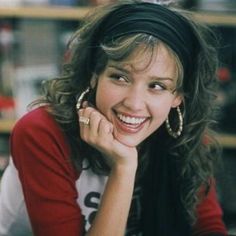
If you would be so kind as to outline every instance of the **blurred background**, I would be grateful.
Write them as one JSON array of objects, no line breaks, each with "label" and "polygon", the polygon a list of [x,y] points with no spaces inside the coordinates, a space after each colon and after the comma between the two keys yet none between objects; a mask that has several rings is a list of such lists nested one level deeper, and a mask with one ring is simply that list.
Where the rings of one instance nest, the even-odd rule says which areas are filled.
[{"label": "blurred background", "polygon": [[[108,3],[113,1],[105,0],[0,0],[0,177],[8,163],[9,157],[9,136],[16,120],[25,113],[27,112],[27,105],[34,99],[40,95],[40,85],[43,80],[52,78],[60,73],[61,67],[66,58],[66,45],[72,33],[78,27],[84,15],[94,6]],[[236,182],[236,0],[178,0],[174,1],[166,0],[149,1],[147,2],[165,3],[167,4],[171,2],[184,8],[192,11],[195,17],[209,25],[217,34],[220,44],[218,49],[220,61],[220,65],[218,71],[219,89],[217,97],[217,102],[220,108],[218,125],[216,129],[218,133],[217,138],[222,146],[222,167],[219,172],[219,195],[225,214],[225,218],[231,235],[236,235],[235,217],[236,213],[236,194],[235,190]]]}]

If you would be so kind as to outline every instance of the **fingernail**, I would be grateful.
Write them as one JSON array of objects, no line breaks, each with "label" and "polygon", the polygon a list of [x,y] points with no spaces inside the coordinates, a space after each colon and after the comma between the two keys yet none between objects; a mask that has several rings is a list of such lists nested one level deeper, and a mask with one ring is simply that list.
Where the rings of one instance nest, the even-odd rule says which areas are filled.
[{"label": "fingernail", "polygon": [[82,104],[83,109],[84,108],[88,107],[88,101],[84,101]]}]

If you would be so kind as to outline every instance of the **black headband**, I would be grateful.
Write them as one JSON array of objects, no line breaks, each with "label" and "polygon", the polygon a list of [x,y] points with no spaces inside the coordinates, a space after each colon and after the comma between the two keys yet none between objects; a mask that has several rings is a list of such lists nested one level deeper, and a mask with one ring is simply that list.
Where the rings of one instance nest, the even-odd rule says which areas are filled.
[{"label": "black headband", "polygon": [[138,33],[144,33],[152,35],[164,42],[177,54],[183,66],[185,74],[190,69],[192,62],[191,58],[194,57],[194,53],[197,46],[198,45],[197,40],[190,25],[184,17],[177,13],[161,5],[144,2],[142,3],[128,4],[124,4],[108,14],[102,23],[98,38],[99,42],[104,43],[110,42],[122,36]]}]

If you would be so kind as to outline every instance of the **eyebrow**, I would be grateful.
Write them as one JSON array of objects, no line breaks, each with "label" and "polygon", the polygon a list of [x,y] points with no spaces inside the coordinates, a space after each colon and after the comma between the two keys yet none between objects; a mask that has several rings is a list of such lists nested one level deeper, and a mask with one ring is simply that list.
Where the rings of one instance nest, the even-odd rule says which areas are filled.
[{"label": "eyebrow", "polygon": [[[113,69],[119,70],[127,74],[130,74],[130,71],[118,65],[114,65],[112,62],[112,64],[108,64],[108,69],[109,67],[111,68],[115,68]],[[166,77],[154,76],[149,77],[153,80],[157,80],[161,81],[159,80],[163,81],[167,80],[173,82],[174,82],[175,79],[174,78]]]},{"label": "eyebrow", "polygon": [[130,71],[118,65],[110,64],[108,64],[108,68],[112,68],[118,70],[119,70],[127,74],[131,73],[130,72]]}]

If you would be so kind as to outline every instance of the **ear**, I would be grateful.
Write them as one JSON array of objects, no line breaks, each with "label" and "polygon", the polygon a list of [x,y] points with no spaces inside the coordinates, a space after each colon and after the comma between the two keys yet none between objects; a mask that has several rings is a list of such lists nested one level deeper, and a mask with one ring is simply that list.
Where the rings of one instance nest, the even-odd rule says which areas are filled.
[{"label": "ear", "polygon": [[181,94],[177,94],[174,99],[172,103],[172,108],[174,108],[180,105],[183,101],[183,96]]},{"label": "ear", "polygon": [[94,73],[90,81],[90,85],[93,90],[95,88],[97,84],[97,80],[98,76],[95,74]]}]

